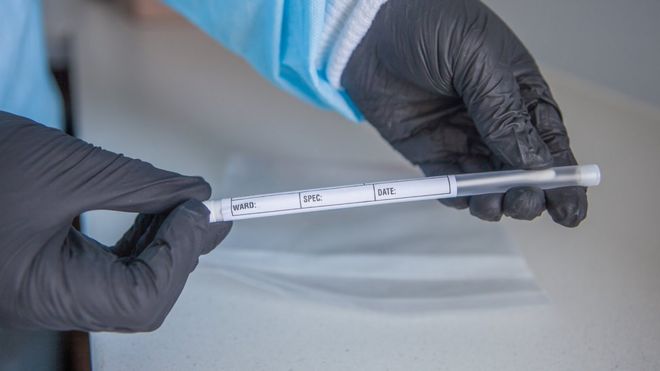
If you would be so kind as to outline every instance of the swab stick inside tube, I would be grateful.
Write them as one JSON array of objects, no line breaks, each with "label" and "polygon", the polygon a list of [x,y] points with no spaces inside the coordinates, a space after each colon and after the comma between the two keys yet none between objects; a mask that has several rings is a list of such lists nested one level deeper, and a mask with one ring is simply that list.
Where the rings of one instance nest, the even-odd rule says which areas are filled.
[{"label": "swab stick inside tube", "polygon": [[263,217],[384,204],[457,197],[496,193],[503,193],[512,188],[527,186],[549,189],[573,186],[591,187],[600,184],[600,168],[596,165],[580,165],[551,168],[543,170],[518,170],[449,175],[414,179],[379,182],[287,192],[210,200],[204,203],[210,211],[210,221],[215,222],[256,218]]}]

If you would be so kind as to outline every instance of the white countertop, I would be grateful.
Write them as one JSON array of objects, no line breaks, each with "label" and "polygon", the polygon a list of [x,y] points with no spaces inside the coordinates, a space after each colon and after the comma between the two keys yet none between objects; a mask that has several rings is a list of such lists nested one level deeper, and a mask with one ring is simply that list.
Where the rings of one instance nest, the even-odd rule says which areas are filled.
[{"label": "white countertop", "polygon": [[[588,219],[577,229],[566,229],[552,223],[547,215],[531,223],[508,220],[500,224],[480,223],[463,214],[431,205],[432,210],[495,235],[499,244],[507,239],[498,231],[504,228],[520,250],[550,302],[546,305],[481,306],[477,309],[393,313],[385,311],[323,304],[323,300],[308,300],[255,287],[215,269],[219,253],[204,257],[164,325],[153,334],[92,334],[93,367],[98,370],[220,369],[225,370],[320,370],[565,369],[660,369],[660,200],[654,191],[660,182],[660,113],[615,94],[556,72],[545,72],[561,106],[578,160],[601,165],[603,184],[589,191],[590,206]],[[399,173],[408,176],[414,171],[380,139],[368,125],[350,125],[334,113],[322,112],[295,100],[261,80],[248,66],[185,24],[134,24],[95,4],[87,4],[76,43],[74,79],[80,135],[93,143],[148,161],[171,170],[202,175],[214,186],[215,197],[228,196],[217,192],[243,192],[239,195],[289,189],[290,184],[322,187],[344,163],[356,172],[337,175],[340,180],[360,178],[360,169],[376,169],[369,175]],[[227,243],[232,244],[246,240],[268,242],[270,229],[289,228],[303,239],[315,240],[304,232],[323,229],[274,219],[271,225],[258,222],[237,223]],[[86,217],[86,229],[102,242],[112,242],[130,222],[130,216],[99,211]],[[265,173],[287,172],[281,183],[264,184],[228,182],[222,175],[240,173],[247,167]],[[317,160],[315,169],[299,168]],[[355,225],[356,216],[343,215]]]}]

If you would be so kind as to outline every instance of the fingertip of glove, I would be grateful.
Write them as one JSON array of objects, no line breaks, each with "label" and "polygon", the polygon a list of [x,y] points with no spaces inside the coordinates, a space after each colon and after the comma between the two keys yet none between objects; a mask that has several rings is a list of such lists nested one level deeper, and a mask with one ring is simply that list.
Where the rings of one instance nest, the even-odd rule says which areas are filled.
[{"label": "fingertip of glove", "polygon": [[555,222],[565,227],[574,228],[578,226],[586,217],[586,207],[581,207],[576,204],[567,203],[556,208],[549,210],[550,215]]},{"label": "fingertip of glove", "polygon": [[209,230],[214,237],[214,241],[213,246],[214,247],[220,244],[227,236],[230,232],[233,226],[233,222],[229,221],[227,222],[222,222],[210,223]]},{"label": "fingertip of glove", "polygon": [[502,216],[502,194],[485,194],[487,195],[472,196],[469,201],[470,209],[470,214],[478,218],[486,221],[495,222],[500,221]]},{"label": "fingertip of glove", "polygon": [[186,209],[193,217],[197,226],[202,226],[203,230],[203,245],[202,254],[206,254],[209,252],[223,241],[229,233],[233,225],[232,221],[224,222],[220,222],[210,223],[209,218],[210,212],[206,206],[201,202],[197,200],[191,199],[182,204],[182,207]]},{"label": "fingertip of glove", "polygon": [[531,220],[541,215],[545,207],[545,196],[542,189],[531,187],[521,187],[509,190],[504,196],[503,205],[503,210],[504,214],[512,218],[522,220]]},{"label": "fingertip of glove", "polygon": [[459,197],[457,198],[439,199],[438,201],[444,205],[448,207],[454,208],[460,210],[465,209],[469,207],[468,198],[466,197]]},{"label": "fingertip of glove", "polygon": [[563,226],[571,228],[577,227],[587,216],[588,204],[586,193],[586,189],[581,187],[568,187],[546,191],[546,198],[547,208],[550,215],[555,222]]},{"label": "fingertip of glove", "polygon": [[190,199],[181,204],[170,213],[159,231],[159,238],[165,241],[171,242],[176,241],[180,243],[197,246],[199,254],[206,254],[215,248],[228,234],[232,226],[231,222],[210,223],[209,218],[210,212],[200,200]]}]

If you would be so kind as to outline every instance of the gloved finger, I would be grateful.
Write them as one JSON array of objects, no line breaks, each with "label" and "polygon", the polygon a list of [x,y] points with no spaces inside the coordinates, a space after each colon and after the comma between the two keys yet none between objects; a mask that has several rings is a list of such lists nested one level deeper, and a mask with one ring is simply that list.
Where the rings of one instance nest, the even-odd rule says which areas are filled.
[{"label": "gloved finger", "polygon": [[208,227],[210,239],[203,244],[202,243],[203,248],[201,252],[202,256],[208,254],[224,240],[231,230],[233,226],[232,220],[227,222],[220,222],[210,223]]},{"label": "gloved finger", "polygon": [[545,208],[545,195],[542,189],[534,187],[519,187],[508,190],[505,194],[503,201],[503,213],[506,215],[515,219],[526,220],[531,220],[541,215]]},{"label": "gloved finger", "polygon": [[[483,195],[470,196],[469,201],[470,213],[474,216],[487,221],[500,221],[502,214],[502,194],[487,194]],[[461,167],[463,172],[470,173],[484,172],[493,170],[492,164],[487,157],[479,156],[472,156],[461,159]]]},{"label": "gloved finger", "polygon": [[148,272],[156,278],[153,283],[164,294],[159,298],[155,298],[157,305],[151,313],[153,320],[147,325],[149,330],[158,328],[168,314],[183,288],[189,274],[197,265],[199,256],[209,252],[219,244],[227,235],[231,228],[231,223],[209,223],[209,210],[200,202],[196,200],[189,200],[172,211],[165,220],[156,234],[152,243],[139,255],[138,259],[145,262],[148,267]]},{"label": "gloved finger", "polygon": [[[555,166],[565,166],[578,164],[570,148],[570,142],[557,105],[548,86],[530,57],[529,57],[523,67],[519,67],[520,71],[518,79],[522,93],[530,113],[532,122],[550,149]],[[568,227],[576,227],[587,215],[588,204],[585,187],[568,187],[557,190],[546,190],[545,195],[545,202],[548,212],[554,221]],[[520,58],[524,62],[526,58]]]},{"label": "gloved finger", "polygon": [[[423,163],[419,166],[426,176],[433,176],[448,175],[462,173],[461,167],[455,163],[445,163],[440,162],[436,163]],[[446,206],[458,209],[464,209],[468,207],[469,197],[458,197],[456,198],[438,199],[442,204]]]},{"label": "gloved finger", "polygon": [[[561,166],[576,165],[577,163],[571,150],[568,137],[557,108],[553,105],[540,100],[536,105],[532,106],[532,116],[535,123],[540,129],[552,152],[555,166]],[[546,205],[548,212],[554,221],[559,224],[568,227],[574,227],[580,224],[580,222],[586,218],[588,206],[588,202],[586,194],[586,188],[582,187],[568,187],[557,190],[549,190],[545,191]]]},{"label": "gloved finger", "polygon": [[[111,249],[113,253],[120,257],[135,256],[139,255],[148,245],[152,243],[156,235],[168,213],[162,213],[160,214],[139,214],[136,218],[133,225]],[[207,254],[213,247],[217,246],[226,235],[232,226],[232,222],[223,222],[221,223],[211,223],[208,228],[212,230],[210,236],[218,236],[218,241],[214,243],[203,244],[210,248],[204,250],[201,254]]]},{"label": "gloved finger", "polygon": [[439,199],[439,202],[448,207],[454,208],[460,210],[465,209],[469,207],[469,197],[458,197],[454,198],[449,198]]},{"label": "gloved finger", "polygon": [[474,216],[486,221],[499,221],[502,216],[502,194],[486,194],[482,195],[471,196],[469,202],[470,210],[470,214]]},{"label": "gloved finger", "polygon": [[119,257],[137,256],[152,242],[156,233],[167,216],[167,213],[159,214],[138,214],[135,219],[134,223],[117,242],[110,250]]},{"label": "gloved finger", "polygon": [[31,275],[14,295],[17,299],[14,309],[20,313],[25,323],[19,323],[21,327],[37,327],[63,330],[76,329],[91,331],[120,331],[124,332],[151,331],[159,327],[181,292],[189,274],[197,264],[199,255],[212,249],[227,235],[230,226],[224,223],[212,226],[208,221],[209,212],[200,201],[190,200],[171,211],[162,223],[150,244],[136,257],[120,258],[102,248],[101,244],[73,229],[69,229],[66,245],[61,249],[44,249],[34,260]]},{"label": "gloved finger", "polygon": [[[505,55],[509,50],[499,40],[494,33],[471,33],[465,36],[464,45],[478,43],[479,47],[475,47],[468,53],[460,53],[463,59],[456,62],[457,70],[454,76],[454,85],[461,96],[484,142],[498,159],[510,168],[535,169],[550,167],[553,163],[550,151],[535,128],[532,124],[516,80],[507,63],[509,56]],[[495,20],[493,27],[505,27]],[[470,40],[475,37],[480,39]]]},{"label": "gloved finger", "polygon": [[582,187],[567,187],[550,190],[546,190],[545,194],[546,198],[546,207],[553,220],[557,223],[567,227],[575,227],[579,225],[581,221],[585,219],[587,215],[588,205],[586,193],[586,188]]},{"label": "gloved finger", "polygon": [[109,246],[109,251],[120,257],[127,257],[135,254],[135,247],[140,238],[145,230],[148,229],[156,214],[138,214],[135,219],[132,226],[127,230],[114,246]]},{"label": "gloved finger", "polygon": [[471,139],[469,135],[472,128],[452,125],[443,122],[440,124],[436,123],[427,125],[414,131],[410,136],[399,140],[393,143],[394,148],[396,149],[413,164],[433,163],[442,164],[447,164],[456,163],[458,158],[469,154]]},{"label": "gloved finger", "polygon": [[516,78],[520,88],[521,95],[530,116],[531,123],[536,129],[548,147],[552,155],[566,151],[570,151],[569,140],[565,126],[563,123],[559,108],[551,93],[550,88],[541,74],[535,62],[531,56],[520,43],[517,49],[517,55],[516,62],[513,67],[516,72]]}]

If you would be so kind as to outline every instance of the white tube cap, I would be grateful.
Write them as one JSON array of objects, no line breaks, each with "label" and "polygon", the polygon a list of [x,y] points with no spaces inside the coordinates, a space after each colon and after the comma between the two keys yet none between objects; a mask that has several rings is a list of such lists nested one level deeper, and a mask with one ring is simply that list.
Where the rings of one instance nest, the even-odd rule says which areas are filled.
[{"label": "white tube cap", "polygon": [[578,185],[586,187],[590,187],[599,185],[601,180],[601,173],[598,165],[591,164],[579,166],[578,175]]}]

